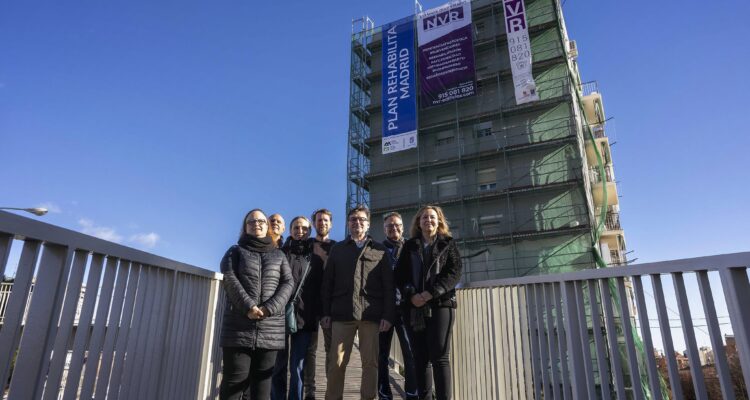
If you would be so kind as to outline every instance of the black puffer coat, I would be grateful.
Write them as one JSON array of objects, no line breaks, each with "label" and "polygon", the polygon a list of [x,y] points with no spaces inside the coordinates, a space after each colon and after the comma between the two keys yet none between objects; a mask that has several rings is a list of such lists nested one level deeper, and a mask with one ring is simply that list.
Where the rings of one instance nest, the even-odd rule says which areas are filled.
[{"label": "black puffer coat", "polygon": [[427,290],[433,297],[428,304],[441,307],[456,307],[455,287],[460,282],[462,270],[462,264],[459,252],[455,242],[451,237],[439,235],[429,249],[428,256],[424,258],[422,239],[418,237],[409,239],[405,244],[396,266],[395,274],[397,287],[401,292],[406,303],[411,304],[409,300],[414,294]]},{"label": "black puffer coat", "polygon": [[[264,253],[252,251],[240,246],[235,245],[228,250],[221,261],[221,271],[224,275],[223,284],[227,296],[220,343],[221,347],[246,347],[254,349],[280,350],[285,348],[285,307],[292,294],[294,284],[288,260],[282,251],[278,249]],[[252,320],[247,317],[247,313],[254,306],[265,306],[271,315],[261,320]]]}]

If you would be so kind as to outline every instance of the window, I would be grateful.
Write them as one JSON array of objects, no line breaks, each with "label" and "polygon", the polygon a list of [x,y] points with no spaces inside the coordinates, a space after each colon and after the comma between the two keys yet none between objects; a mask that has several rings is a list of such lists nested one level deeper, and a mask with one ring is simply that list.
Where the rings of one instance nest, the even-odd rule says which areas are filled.
[{"label": "window", "polygon": [[431,184],[436,186],[437,192],[437,197],[445,197],[456,196],[458,193],[458,180],[455,174],[445,175],[437,176],[437,179]]},{"label": "window", "polygon": [[483,215],[479,217],[478,221],[475,219],[475,230],[478,230],[478,233],[482,235],[488,235],[499,234],[501,231],[501,220],[504,214],[496,214],[492,215]]},{"label": "window", "polygon": [[480,169],[476,170],[477,180],[477,190],[481,192],[484,191],[494,190],[497,188],[496,179],[496,168],[493,167],[491,168]]},{"label": "window", "polygon": [[481,34],[481,33],[485,28],[485,23],[482,21],[478,21],[474,23],[475,27],[475,33],[477,36]]},{"label": "window", "polygon": [[454,239],[458,239],[461,238],[461,229],[459,225],[455,224],[450,224],[450,229],[452,236]]},{"label": "window", "polygon": [[455,137],[453,131],[441,131],[443,132],[438,132],[436,136],[436,143],[435,141],[436,146],[442,146],[446,145],[451,144],[455,141]]},{"label": "window", "polygon": [[484,137],[491,136],[493,135],[492,128],[492,121],[488,121],[490,122],[485,122],[477,124],[474,127],[475,133],[475,137],[480,138]]}]

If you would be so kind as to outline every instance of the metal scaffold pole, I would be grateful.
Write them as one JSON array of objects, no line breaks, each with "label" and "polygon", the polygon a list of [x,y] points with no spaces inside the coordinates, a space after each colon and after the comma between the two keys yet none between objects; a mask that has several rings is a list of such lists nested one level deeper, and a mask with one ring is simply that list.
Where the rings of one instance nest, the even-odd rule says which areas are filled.
[{"label": "metal scaffold pole", "polygon": [[371,100],[370,83],[367,75],[370,71],[371,53],[368,46],[374,27],[374,21],[367,16],[352,20],[350,83],[349,125],[347,147],[347,195],[346,210],[350,210],[359,204],[369,206],[369,193],[366,176],[369,171],[370,162],[368,157],[369,151],[369,146],[366,141],[370,135],[370,125],[369,114],[367,110]]}]

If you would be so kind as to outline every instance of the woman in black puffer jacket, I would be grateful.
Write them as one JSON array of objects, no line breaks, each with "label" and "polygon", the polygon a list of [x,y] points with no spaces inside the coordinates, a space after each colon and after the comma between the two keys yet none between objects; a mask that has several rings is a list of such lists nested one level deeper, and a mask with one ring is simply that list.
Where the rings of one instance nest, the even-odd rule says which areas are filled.
[{"label": "woman in black puffer jacket", "polygon": [[265,214],[260,209],[254,209],[245,216],[239,242],[227,251],[221,262],[221,271],[224,275],[223,283],[227,300],[225,307],[220,344],[223,348],[223,377],[220,390],[220,399],[242,399],[244,395],[251,400],[264,400],[270,398],[271,378],[277,351],[283,349],[285,344],[285,323],[284,310],[294,286],[288,261],[283,252],[277,248],[267,234],[268,224]]},{"label": "woman in black puffer jacket", "polygon": [[[452,328],[454,323],[456,303],[455,287],[460,281],[462,266],[460,255],[457,246],[450,233],[448,223],[441,208],[436,206],[424,206],[417,213],[413,219],[410,233],[411,237],[404,245],[395,269],[396,281],[404,300],[409,299],[405,314],[405,323],[412,345],[420,399],[430,395],[434,381],[436,395],[438,400],[450,399],[452,394],[450,359],[450,348]],[[427,364],[432,363],[432,377]]]}]

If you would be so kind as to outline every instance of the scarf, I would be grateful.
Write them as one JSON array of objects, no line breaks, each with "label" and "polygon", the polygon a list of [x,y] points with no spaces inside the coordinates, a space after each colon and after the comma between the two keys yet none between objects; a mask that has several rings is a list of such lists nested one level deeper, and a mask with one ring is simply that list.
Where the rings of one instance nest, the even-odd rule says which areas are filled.
[{"label": "scarf", "polygon": [[276,248],[274,243],[270,236],[267,236],[263,238],[259,238],[245,233],[243,233],[238,241],[238,245],[243,248],[254,252],[265,253],[273,251]]},{"label": "scarf", "polygon": [[289,236],[284,244],[284,248],[288,253],[296,255],[308,255],[311,251],[311,240],[307,239],[303,240],[296,240]]}]

